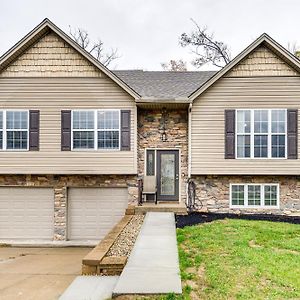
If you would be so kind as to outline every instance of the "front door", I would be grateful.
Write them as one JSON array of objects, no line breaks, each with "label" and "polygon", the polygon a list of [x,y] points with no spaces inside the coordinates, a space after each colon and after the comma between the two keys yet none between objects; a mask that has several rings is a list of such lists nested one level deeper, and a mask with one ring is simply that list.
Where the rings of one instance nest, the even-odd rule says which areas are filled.
[{"label": "front door", "polygon": [[177,150],[157,150],[157,201],[178,201],[179,199],[179,151]]}]

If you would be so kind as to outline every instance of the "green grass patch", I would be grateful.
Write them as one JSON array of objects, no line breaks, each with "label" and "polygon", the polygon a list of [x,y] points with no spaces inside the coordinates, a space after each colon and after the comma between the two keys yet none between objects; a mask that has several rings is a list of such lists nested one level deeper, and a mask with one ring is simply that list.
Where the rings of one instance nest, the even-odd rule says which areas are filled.
[{"label": "green grass patch", "polygon": [[177,296],[172,294],[165,296],[152,297],[147,299],[172,300],[227,299],[300,299],[300,226],[295,224],[230,219],[226,219],[194,226],[190,226],[177,230],[177,235],[180,263],[181,274],[183,285],[183,295]]},{"label": "green grass patch", "polygon": [[[184,292],[183,299],[300,299],[300,225],[262,221],[233,220],[227,219],[195,226],[190,226],[177,230],[181,272],[183,285],[189,287]],[[173,299],[182,299],[178,297]]]},{"label": "green grass patch", "polygon": [[177,229],[177,235],[181,275],[183,286],[183,295],[170,294],[165,296],[145,297],[139,299],[171,300],[228,299],[279,299],[300,299],[300,226],[295,224],[280,223],[265,221],[255,221],[232,219],[226,219],[194,226],[188,226],[182,229]]}]

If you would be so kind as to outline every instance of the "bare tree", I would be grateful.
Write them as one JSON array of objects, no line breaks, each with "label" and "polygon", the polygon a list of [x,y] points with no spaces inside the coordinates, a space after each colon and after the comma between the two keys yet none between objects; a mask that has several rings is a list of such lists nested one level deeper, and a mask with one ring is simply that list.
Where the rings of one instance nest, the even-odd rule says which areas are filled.
[{"label": "bare tree", "polygon": [[298,42],[288,42],[287,47],[287,48],[289,51],[290,52],[297,57],[300,58],[300,52],[299,48],[300,48],[297,43]]},{"label": "bare tree", "polygon": [[71,36],[80,46],[91,54],[99,61],[104,65],[107,67],[113,61],[119,58],[118,49],[111,48],[109,52],[105,52],[104,48],[104,44],[102,40],[98,39],[99,40],[95,42],[91,42],[89,34],[86,30],[80,28],[76,28],[72,29],[70,25],[69,28],[69,32]]},{"label": "bare tree", "polygon": [[180,59],[181,60],[170,60],[170,61],[165,63],[161,63],[161,67],[166,71],[187,71],[187,67],[186,62]]},{"label": "bare tree", "polygon": [[188,34],[184,33],[181,34],[179,42],[182,47],[190,46],[192,49],[192,53],[196,54],[196,58],[192,62],[193,65],[198,68],[209,62],[216,66],[220,68],[229,63],[231,59],[230,51],[227,45],[223,42],[215,40],[213,34],[208,32],[206,27],[200,27],[192,18],[191,20],[194,24],[196,28]]}]

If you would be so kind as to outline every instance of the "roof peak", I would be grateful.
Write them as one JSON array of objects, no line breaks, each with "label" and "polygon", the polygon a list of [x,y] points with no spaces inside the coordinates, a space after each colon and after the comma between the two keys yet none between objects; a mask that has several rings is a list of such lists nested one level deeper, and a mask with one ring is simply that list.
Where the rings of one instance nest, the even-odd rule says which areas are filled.
[{"label": "roof peak", "polygon": [[284,47],[276,41],[270,36],[266,33],[263,33],[234,58],[234,59],[221,69],[204,84],[189,95],[189,99],[193,100],[210,87],[215,82],[229,71],[258,47],[263,44],[273,52],[279,56],[287,63],[293,68],[300,73],[300,60]]},{"label": "roof peak", "polygon": [[25,51],[44,35],[48,33],[48,30],[52,31],[67,43],[71,47],[86,59],[93,65],[111,79],[128,93],[136,99],[140,98],[140,96],[133,88],[129,86],[121,79],[99,61],[87,51],[83,48],[67,34],[47,18],[46,18],[33,29],[11,48],[0,57],[0,72],[5,68],[13,61],[15,60]]}]

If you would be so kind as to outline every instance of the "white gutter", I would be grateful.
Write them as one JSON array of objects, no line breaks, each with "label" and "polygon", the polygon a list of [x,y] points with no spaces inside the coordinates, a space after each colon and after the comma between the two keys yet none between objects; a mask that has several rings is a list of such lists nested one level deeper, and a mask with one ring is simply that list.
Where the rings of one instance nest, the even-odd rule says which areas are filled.
[{"label": "white gutter", "polygon": [[191,176],[191,136],[193,135],[191,135],[192,115],[192,103],[189,104],[188,113],[188,178],[192,177]]},{"label": "white gutter", "polygon": [[191,101],[190,99],[185,97],[175,98],[164,98],[146,97],[142,97],[136,100],[137,103],[166,103],[164,104],[173,103],[190,103]]}]

